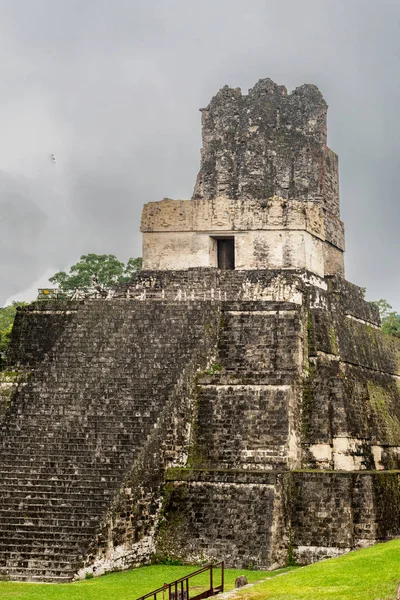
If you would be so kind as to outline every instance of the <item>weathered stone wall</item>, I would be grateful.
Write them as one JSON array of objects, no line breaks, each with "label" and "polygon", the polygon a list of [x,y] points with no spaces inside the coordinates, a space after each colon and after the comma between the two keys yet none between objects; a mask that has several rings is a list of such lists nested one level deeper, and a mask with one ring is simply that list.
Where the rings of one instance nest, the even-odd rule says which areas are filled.
[{"label": "weathered stone wall", "polygon": [[[164,460],[184,461],[184,441],[189,429],[185,400],[179,395],[180,406],[175,394],[182,384],[189,385],[190,373],[184,374],[189,364],[195,369],[198,363],[204,367],[218,316],[218,306],[211,303],[145,303],[125,299],[106,301],[86,301],[80,306],[59,339],[36,366],[27,383],[14,394],[6,412],[1,431],[0,445],[2,458],[0,497],[0,572],[15,579],[68,580],[83,564],[85,554],[113,501],[120,488],[127,489],[123,482],[158,426],[163,435],[164,451],[152,470],[141,467],[141,479],[133,493],[132,508],[137,518],[131,525],[138,541],[147,536],[150,528],[138,514],[146,510],[154,521],[153,505],[157,501],[147,502],[150,495],[156,499],[161,495],[154,482],[160,481]],[[39,320],[58,319],[58,313],[35,312],[29,309],[21,312],[18,328],[24,328],[24,315],[30,325],[30,336],[27,354],[20,348],[21,361],[31,362],[31,347],[50,347],[35,341],[45,336],[46,327]],[[151,547],[144,540],[135,560],[148,560]],[[112,530],[116,546],[120,546],[117,531]],[[146,490],[144,500],[138,493],[138,488]],[[151,461],[151,447],[144,463]],[[52,337],[55,329],[50,327],[49,332]],[[115,519],[111,509],[110,520]]]},{"label": "weathered stone wall", "polygon": [[374,544],[400,535],[400,512],[399,471],[379,473],[375,471],[352,473],[317,471],[294,471],[283,473],[228,470],[222,471],[214,470],[177,469],[168,471],[164,515],[156,543],[157,557],[183,560],[195,563],[206,560],[226,560],[228,566],[243,568],[253,567],[270,569],[286,565],[291,560],[304,564],[339,555],[353,549]]},{"label": "weathered stone wall", "polygon": [[0,426],[4,420],[14,395],[23,387],[24,387],[32,372],[19,369],[17,370],[6,370],[0,371]]},{"label": "weathered stone wall", "polygon": [[324,271],[326,275],[337,275],[343,278],[345,274],[344,270],[344,266],[343,251],[339,249],[333,245],[329,243],[325,243],[323,247]]},{"label": "weathered stone wall", "polygon": [[268,200],[262,205],[256,201],[246,201],[223,198],[187,201],[166,199],[160,202],[146,204],[143,210],[141,229],[143,233],[143,265],[145,269],[160,270],[174,270],[198,267],[217,267],[217,250],[215,238],[222,235],[235,235],[235,268],[239,270],[254,269],[283,269],[304,268],[321,276],[325,275],[324,262],[324,246],[325,234],[322,208],[311,202],[301,202],[274,197]]},{"label": "weathered stone wall", "polygon": [[[142,233],[162,232],[195,232],[208,231],[217,233],[236,232],[243,232],[265,230],[299,230],[306,231],[321,239],[325,239],[325,233],[322,208],[313,202],[301,202],[294,200],[290,200],[275,196],[261,204],[255,200],[242,201],[223,197],[194,200],[177,200],[165,199],[159,202],[151,202],[144,205],[142,213],[141,226]],[[340,237],[339,246],[344,245],[344,232],[340,231],[336,233]]]},{"label": "weathered stone wall", "polygon": [[301,565],[325,558],[335,556],[355,548],[365,546],[400,535],[400,509],[399,472],[387,473],[366,472],[362,473],[332,473],[320,472],[308,473],[291,473],[291,532],[293,544],[293,556]]},{"label": "weathered stone wall", "polygon": [[[323,242],[304,231],[252,231],[241,234],[235,234],[235,270],[259,270],[269,268],[273,270],[282,269],[305,269],[320,276],[324,276],[325,270]],[[217,247],[215,234],[188,232],[190,233],[180,232],[176,233],[158,233],[144,234],[143,243],[144,265],[146,269],[161,270],[171,270],[174,266],[178,269],[209,267],[217,268]],[[340,273],[342,269],[335,269],[335,273]]]},{"label": "weathered stone wall", "polygon": [[178,271],[143,271],[138,274],[134,281],[120,286],[115,293],[115,297],[122,298],[134,298],[142,300],[151,299],[178,301],[209,300],[214,301],[251,300],[291,302],[297,304],[303,304],[304,291],[312,285],[313,293],[313,303],[319,305],[319,294],[324,295],[322,300],[326,306],[326,291],[328,286],[325,280],[305,270],[286,270],[223,271],[216,269],[205,269],[201,268]]},{"label": "weathered stone wall", "polygon": [[[228,302],[223,303],[224,326],[215,363],[221,371],[199,379],[199,384],[204,384],[199,398],[199,418],[197,456],[206,465],[235,468],[281,468],[285,465],[296,467],[352,469],[395,467],[399,464],[399,430],[400,424],[398,380],[399,350],[398,341],[382,334],[378,327],[379,317],[375,308],[364,300],[362,290],[338,278],[330,278],[324,288],[321,281],[295,271],[287,274],[259,271],[252,273],[223,273],[193,270],[172,275],[153,273],[148,293],[180,296],[177,290],[189,297],[196,297],[204,291],[204,298],[212,291],[214,298],[235,297],[242,301],[234,307]],[[296,421],[302,432],[302,457],[300,462],[297,446],[298,437],[289,426],[289,406],[296,406],[298,391],[302,387],[302,419],[299,410],[295,409]],[[290,300],[294,305],[281,304],[268,306],[265,300]],[[143,283],[139,276],[132,293],[143,293]],[[257,300],[251,304],[244,298]]]},{"label": "weathered stone wall", "polygon": [[220,197],[262,199],[277,195],[288,198],[319,200],[326,193],[330,199],[329,207],[331,212],[338,213],[338,187],[336,155],[326,149],[326,128],[327,105],[316,85],[303,85],[288,95],[285,87],[277,85],[269,79],[262,79],[244,96],[240,89],[222,88],[202,112],[203,146],[201,156],[201,164],[194,191],[193,199]]},{"label": "weathered stone wall", "polygon": [[66,327],[72,322],[79,305],[77,302],[49,301],[45,302],[36,302],[22,308],[18,308],[14,322],[12,338],[7,354],[7,365],[0,373],[0,424],[5,417],[14,395],[25,386],[33,371],[40,363],[60,338]]},{"label": "weathered stone wall", "polygon": [[72,301],[50,301],[35,302],[30,305],[18,308],[14,322],[12,339],[7,355],[7,364],[28,368],[33,368],[37,366],[60,338],[68,324],[71,323],[79,307],[79,303]]},{"label": "weathered stone wall", "polygon": [[[308,334],[308,354],[309,358],[303,390],[303,466],[316,468],[331,468],[344,470],[398,468],[400,464],[400,343],[393,337],[383,334],[377,326],[378,320],[374,307],[363,300],[356,287],[331,280],[331,292],[327,295],[328,310],[314,308],[309,311]],[[335,295],[339,285],[341,292],[340,296]]]},{"label": "weathered stone wall", "polygon": [[[7,541],[0,544],[3,569],[15,578],[64,579],[142,564],[155,555],[193,561],[225,558],[229,565],[270,568],[285,564],[291,555],[304,563],[397,534],[397,475],[382,472],[400,466],[399,343],[380,333],[378,311],[364,300],[360,289],[336,277],[322,279],[304,270],[243,272],[195,269],[177,272],[141,272],[134,281],[119,288],[113,300],[83,301],[72,311],[50,304],[20,312],[13,354],[32,375],[16,390],[5,412],[1,442],[3,456],[0,527]],[[168,475],[166,494],[164,471],[170,466],[187,467]],[[27,346],[18,343],[18,333],[29,329]],[[384,517],[389,509],[393,523]]]},{"label": "weathered stone wall", "polygon": [[[250,301],[223,302],[220,334],[214,365],[198,378],[197,416],[187,471],[178,470],[168,476],[170,482],[157,547],[160,556],[196,561],[225,558],[232,565],[245,567],[250,563],[262,569],[285,565],[290,555],[302,563],[340,554],[351,549],[399,535],[400,511],[397,473],[379,473],[381,469],[399,468],[400,416],[398,341],[381,334],[376,308],[366,302],[360,289],[339,279],[330,278],[325,289],[311,285],[292,273],[292,284],[299,292],[298,303]],[[275,280],[273,276],[265,285],[270,286]],[[300,466],[317,471],[300,471]],[[243,531],[250,532],[245,541]]]},{"label": "weathered stone wall", "polygon": [[143,234],[143,264],[145,269],[184,269],[194,267],[217,267],[216,237],[229,235],[235,239],[235,269],[279,269],[304,268],[321,276],[334,274],[344,276],[344,227],[340,219],[338,181],[338,158],[326,145],[326,103],[315,85],[303,85],[288,95],[285,88],[267,79],[259,81],[246,97],[239,89],[223,88],[202,112],[203,144],[200,169],[191,201],[166,199],[144,205],[141,227]]},{"label": "weathered stone wall", "polygon": [[303,320],[301,308],[295,304],[285,303],[250,302],[224,303],[221,315],[221,329],[215,361],[207,373],[198,378],[197,418],[195,422],[193,446],[193,464],[207,468],[274,469],[300,466],[299,443],[299,425],[297,419],[301,404],[300,388],[303,356]]},{"label": "weathered stone wall", "polygon": [[288,95],[285,87],[277,85],[269,79],[259,81],[247,95],[242,95],[240,89],[222,88],[202,113],[203,144],[200,169],[194,190],[193,199],[223,197],[262,201],[276,195],[284,198],[320,202],[325,211],[325,220],[328,241],[335,245],[340,243],[337,237],[339,212],[338,159],[336,154],[326,146],[326,131],[327,105],[318,89],[312,85],[303,85]]},{"label": "weathered stone wall", "polygon": [[288,560],[289,532],[286,509],[286,484],[284,475],[239,471],[197,470],[176,470],[168,472],[164,513],[156,543],[157,557],[161,559],[178,559],[197,564],[204,561],[224,560],[227,566],[234,566],[238,568],[271,568],[286,564]]}]

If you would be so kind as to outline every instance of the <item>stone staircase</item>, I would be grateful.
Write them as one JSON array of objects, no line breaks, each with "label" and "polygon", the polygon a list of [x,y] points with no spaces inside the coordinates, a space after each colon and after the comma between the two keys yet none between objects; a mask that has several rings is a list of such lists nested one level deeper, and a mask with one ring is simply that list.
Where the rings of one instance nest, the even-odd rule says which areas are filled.
[{"label": "stone staircase", "polygon": [[98,301],[84,302],[67,324],[61,337],[35,370],[25,387],[21,387],[11,402],[0,431],[0,576],[14,580],[69,581],[82,565],[86,551],[127,471],[157,422],[157,417],[185,365],[204,334],[203,306],[195,304],[143,303],[132,300]]}]

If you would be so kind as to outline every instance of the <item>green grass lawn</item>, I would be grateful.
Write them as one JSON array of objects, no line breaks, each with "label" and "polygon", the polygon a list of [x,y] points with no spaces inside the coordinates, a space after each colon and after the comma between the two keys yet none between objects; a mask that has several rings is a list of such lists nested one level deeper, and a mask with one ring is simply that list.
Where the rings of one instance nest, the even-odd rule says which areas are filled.
[{"label": "green grass lawn", "polygon": [[[383,600],[393,599],[400,579],[400,540],[395,540],[367,549],[356,551],[335,559],[328,560],[302,568],[291,568],[270,572],[237,570],[229,569],[225,573],[226,590],[233,589],[235,578],[244,573],[250,583],[269,577],[273,578],[246,589],[237,591],[235,595],[239,600]],[[156,565],[68,584],[39,584],[0,582],[0,600],[133,600],[150,591],[196,570],[197,567],[160,565]],[[203,574],[195,582],[196,588],[199,593],[207,583],[207,575]],[[213,581],[219,584],[218,573]],[[284,576],[274,577],[283,572]]]},{"label": "green grass lawn", "polygon": [[353,552],[335,559],[326,560],[294,571],[286,575],[238,592],[238,597],[242,600],[349,600],[361,600],[394,599],[397,586],[400,580],[400,540],[395,540],[390,542],[379,544],[371,548]]},{"label": "green grass lawn", "polygon": [[[102,577],[66,584],[39,584],[4,582],[0,580],[0,600],[133,600],[161,586],[165,583],[178,579],[198,569],[200,567],[183,566],[155,565],[136,569],[119,573],[109,574]],[[252,571],[229,569],[225,570],[225,590],[233,589],[236,577],[243,574],[247,577],[249,583],[290,570],[290,568],[272,572]],[[193,583],[200,593],[208,581],[207,574],[198,575]],[[216,586],[220,583],[219,572],[216,572],[214,580]]]}]

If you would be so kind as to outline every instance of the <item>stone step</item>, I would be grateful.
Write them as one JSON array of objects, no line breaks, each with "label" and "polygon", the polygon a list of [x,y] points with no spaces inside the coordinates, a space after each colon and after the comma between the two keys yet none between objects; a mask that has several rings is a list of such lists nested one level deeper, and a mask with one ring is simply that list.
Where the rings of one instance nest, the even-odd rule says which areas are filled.
[{"label": "stone step", "polygon": [[31,572],[25,569],[23,570],[9,567],[5,569],[0,567],[0,579],[3,578],[18,582],[30,582],[65,583],[70,582],[73,577],[73,571],[69,570],[64,570],[65,574],[63,575],[48,574],[46,570],[40,572],[37,570]]},{"label": "stone step", "polygon": [[61,448],[55,452],[50,448],[41,450],[37,448],[32,447],[32,451],[36,451],[35,460],[30,457],[26,454],[20,454],[13,459],[12,455],[3,453],[2,463],[6,465],[21,464],[33,465],[36,461],[51,463],[55,461],[59,461],[63,463],[71,464],[73,458],[77,458],[82,464],[87,464],[88,466],[107,465],[111,460],[116,458],[116,454],[133,454],[140,449],[131,444],[131,449],[126,443],[123,447],[117,448],[104,448],[104,456],[102,453],[101,457],[96,456],[94,450],[80,451],[72,450],[63,452]]},{"label": "stone step", "polygon": [[[64,539],[68,539],[70,535],[76,534],[77,526],[75,523],[69,525],[58,526],[58,525],[38,523],[31,525],[26,524],[10,523],[5,522],[2,526],[1,530],[3,535],[9,535],[11,540],[14,533],[19,537],[22,533],[26,532],[29,535],[36,535],[41,532],[52,537],[54,533],[60,535]],[[80,528],[80,535],[86,536],[93,535],[93,533],[96,529],[96,523],[93,523],[90,527]]]},{"label": "stone step", "polygon": [[113,495],[114,489],[109,487],[109,484],[104,482],[95,486],[91,482],[85,483],[84,479],[74,484],[49,480],[48,484],[43,483],[38,483],[34,485],[18,478],[13,480],[3,480],[7,483],[7,487],[3,486],[0,494],[4,494],[3,498],[16,493],[20,499],[32,494],[41,495],[46,495],[46,497],[59,497],[57,498],[69,497],[79,500],[84,496],[84,491],[87,497],[98,498],[108,492]]},{"label": "stone step", "polygon": [[[69,425],[69,434],[78,440],[80,436],[90,440],[93,436],[93,425],[97,423],[106,425],[108,424],[111,432],[116,433],[123,431],[129,431],[130,427],[142,421],[146,422],[154,416],[148,413],[148,407],[136,407],[134,412],[143,414],[129,414],[128,409],[124,411],[119,415],[116,412],[112,413],[113,409],[113,405],[107,405],[107,410],[112,414],[100,416],[97,411],[96,419],[93,418],[91,424],[84,419],[77,417],[75,422],[75,415],[70,412],[62,415],[57,409],[49,412],[39,411],[22,413],[22,412],[11,414],[12,420],[5,421],[0,430],[12,436],[13,431],[12,427],[23,427],[23,429],[17,428],[15,433],[23,435],[24,431],[34,433],[34,427],[40,427],[41,421],[45,426],[43,430],[56,433],[57,437],[61,437],[65,436],[65,416],[69,419],[74,419],[74,426],[72,431]],[[48,420],[49,415],[58,419],[51,425]],[[124,426],[120,427],[122,418]],[[127,403],[132,399],[126,398]],[[93,415],[86,415],[87,418]]]},{"label": "stone step", "polygon": [[[83,467],[94,469],[101,468],[105,469],[116,459],[118,454],[124,459],[134,457],[140,449],[132,443],[130,449],[127,443],[123,447],[117,448],[104,448],[104,456],[95,456],[95,450],[83,452],[64,452],[60,449],[56,453],[49,449],[47,453],[45,449],[41,451],[37,448],[31,449],[36,453],[30,456],[26,454],[19,454],[13,457],[10,452],[11,448],[7,454],[4,452],[0,463],[6,467],[11,467],[14,465],[22,467],[34,467],[36,462],[41,468],[45,465],[60,464],[60,466],[68,466],[71,468],[75,468],[75,462]],[[117,463],[113,468],[118,467],[120,460]]]},{"label": "stone step", "polygon": [[74,510],[78,508],[84,508],[88,511],[102,511],[106,505],[107,506],[111,498],[111,493],[103,498],[95,497],[86,501],[82,498],[81,500],[75,498],[71,499],[68,494],[57,497],[53,496],[50,498],[35,498],[29,499],[18,497],[8,496],[4,498],[0,498],[0,511],[5,512],[8,510],[22,510],[46,507],[49,509],[54,508],[67,508],[71,510]]},{"label": "stone step", "polygon": [[[89,475],[86,469],[80,468],[78,465],[73,472],[64,470],[59,466],[54,467],[47,476],[45,468],[37,472],[34,468],[30,474],[28,470],[22,470],[18,467],[15,468],[14,473],[11,469],[7,471],[0,472],[0,488],[4,489],[5,482],[12,484],[15,481],[20,481],[24,485],[41,485],[50,482],[54,486],[58,484],[64,487],[70,485],[78,484],[83,481],[86,486],[95,483],[97,488],[99,483],[101,488],[103,483],[107,483],[111,485],[120,483],[120,476],[115,474],[117,469],[112,468],[106,471],[103,469],[99,474],[97,479],[93,474]],[[121,473],[123,469],[117,471]],[[92,472],[97,469],[92,469]]]},{"label": "stone step", "polygon": [[[65,330],[61,340],[36,368],[26,386],[21,386],[14,399],[0,433],[0,450],[3,462],[0,466],[0,564],[6,563],[0,573],[9,573],[14,580],[68,581],[82,564],[81,554],[99,530],[102,520],[126,472],[145,443],[184,365],[192,358],[192,350],[186,341],[192,332],[204,334],[203,324],[189,323],[183,339],[181,314],[187,314],[187,307],[170,304],[172,317],[159,323],[165,329],[158,339],[147,335],[155,319],[159,318],[161,304],[150,307],[124,300],[119,306],[102,302],[81,306]],[[138,367],[139,354],[141,372],[147,374],[139,378]],[[204,310],[203,305],[196,310],[200,316]]]},{"label": "stone step", "polygon": [[57,496],[59,491],[62,494],[76,493],[77,491],[82,492],[86,489],[90,491],[102,493],[111,494],[119,482],[114,480],[107,480],[105,477],[101,483],[93,480],[86,480],[83,478],[79,480],[75,478],[67,479],[63,481],[58,480],[55,482],[45,478],[35,479],[22,478],[17,476],[15,479],[7,478],[0,478],[1,484],[1,488],[7,491],[12,489],[16,489],[21,491],[25,490],[28,494],[32,491],[39,492],[43,491],[50,492]]},{"label": "stone step", "polygon": [[[48,504],[36,505],[24,505],[19,508],[18,506],[0,507],[0,522],[4,518],[15,519],[20,518],[22,516],[30,518],[42,518],[51,512],[51,518],[58,519],[65,515],[71,515],[71,506],[63,505],[65,506],[46,503]],[[80,510],[77,510],[74,506],[73,515],[73,519],[84,519],[89,517],[94,518],[102,514],[92,506],[87,508],[84,503]]]},{"label": "stone step", "polygon": [[[131,401],[131,406],[125,406],[126,410],[121,410],[121,404],[111,403],[106,404],[102,407],[97,406],[97,411],[92,413],[87,411],[92,408],[94,412],[97,405],[85,405],[87,409],[84,416],[74,414],[70,403],[63,413],[60,410],[63,406],[59,404],[54,405],[46,411],[42,404],[37,410],[28,409],[25,413],[21,411],[10,413],[10,422],[19,422],[27,428],[32,422],[40,423],[41,420],[47,424],[52,431],[53,427],[44,419],[50,415],[57,417],[60,423],[67,417],[72,418],[77,417],[76,425],[78,429],[74,429],[78,434],[80,426],[84,432],[85,425],[90,430],[89,419],[94,423],[107,423],[107,415],[99,414],[99,410],[107,411],[115,408],[115,412],[108,415],[108,422],[111,428],[116,423],[116,429],[121,428],[118,417],[124,417],[124,422],[130,422],[134,423],[135,419],[146,418],[150,417],[148,404],[136,404],[136,398],[132,398],[132,390],[128,390],[125,398],[121,395],[119,396],[122,402],[127,404]],[[7,423],[7,429],[4,425],[0,428],[4,431],[10,431],[10,423]],[[71,392],[66,400],[70,399],[73,392]],[[159,388],[159,395],[164,392]],[[141,391],[136,389],[135,394]],[[117,414],[119,409],[122,414]]]},{"label": "stone step", "polygon": [[[13,552],[8,554],[8,556],[2,556],[0,559],[0,567],[20,567],[22,562],[28,568],[34,569],[37,568],[42,568],[50,566],[56,567],[60,570],[69,570],[71,562],[72,555],[65,554],[65,555],[55,552],[53,555],[49,549],[46,553],[40,554],[33,552]],[[77,562],[81,557],[79,554],[73,562]],[[71,554],[76,555],[76,550]]]},{"label": "stone step", "polygon": [[[0,564],[0,574],[2,570],[7,573],[10,579],[14,581],[52,581],[52,576],[55,577],[54,582],[63,580],[67,581],[72,579],[75,571],[70,568],[67,563],[50,562],[42,560],[32,560],[27,559],[19,561],[11,561],[8,563]],[[13,574],[20,574],[20,578],[17,579]]]},{"label": "stone step", "polygon": [[71,558],[71,556],[85,550],[87,546],[87,540],[85,543],[81,542],[73,544],[64,543],[59,546],[53,543],[46,547],[39,547],[32,544],[24,544],[17,540],[19,542],[18,546],[14,544],[10,543],[8,547],[4,545],[0,545],[0,561],[9,561],[15,559],[41,560],[41,559],[68,564]]},{"label": "stone step", "polygon": [[59,481],[60,483],[64,481],[68,478],[72,480],[78,478],[86,482],[95,481],[110,481],[119,481],[119,476],[118,471],[123,471],[126,465],[116,465],[108,463],[95,465],[97,464],[91,462],[84,464],[77,463],[71,465],[69,460],[66,464],[58,464],[53,461],[46,461],[41,465],[36,466],[28,464],[8,461],[9,462],[0,466],[0,479],[3,478],[15,479],[17,477],[25,476],[38,479]]},{"label": "stone step", "polygon": [[[36,575],[38,574],[28,576],[19,571],[13,572],[7,570],[4,575],[4,579],[16,582],[23,582],[30,583],[28,582],[36,583],[34,582],[42,583],[67,583],[73,580],[73,575],[58,576],[54,575]],[[0,570],[0,579],[1,581],[2,575]]]},{"label": "stone step", "polygon": [[[94,451],[97,444],[107,445],[111,447],[116,444],[122,446],[128,443],[141,445],[153,427],[150,427],[149,423],[138,420],[134,427],[130,427],[128,422],[125,429],[120,428],[107,430],[105,425],[103,430],[98,424],[96,429],[97,433],[96,436],[90,435],[83,432],[80,436],[71,434],[67,440],[57,433],[54,436],[54,428],[50,431],[38,427],[36,430],[33,426],[32,431],[26,430],[20,434],[17,429],[14,433],[10,427],[8,439],[1,440],[0,444],[0,448],[2,452],[6,453],[7,449],[12,451],[18,448],[22,455],[30,455],[25,445],[27,442],[39,450],[47,447],[59,449],[64,447],[74,449],[90,450]],[[44,439],[38,439],[38,435],[47,437]]]},{"label": "stone step", "polygon": [[91,538],[92,533],[86,532],[80,530],[72,532],[67,535],[58,532],[40,531],[24,528],[24,530],[20,531],[16,529],[3,529],[0,535],[0,543],[5,544],[21,540],[21,543],[46,544],[48,542],[54,544],[58,542],[67,543],[77,543],[84,542]]},{"label": "stone step", "polygon": [[[13,541],[17,542],[21,540],[21,534],[25,532],[30,536],[40,533],[46,534],[42,539],[53,539],[50,547],[54,548],[59,545],[61,547],[67,542],[71,535],[73,535],[79,525],[73,522],[70,526],[41,526],[37,524],[31,526],[13,525],[2,524],[2,534],[4,535],[8,534],[10,543]],[[99,528],[94,526],[90,527],[82,527],[82,540],[91,540]],[[53,534],[59,534],[61,538],[53,538]],[[47,542],[43,542],[42,549],[47,547]]]},{"label": "stone step", "polygon": [[[2,464],[9,466],[15,465],[32,467],[36,461],[47,464],[58,463],[73,467],[72,458],[77,457],[84,466],[93,468],[100,467],[105,468],[115,456],[115,453],[120,452],[125,459],[128,454],[132,457],[141,449],[135,444],[131,444],[130,448],[128,444],[126,444],[116,449],[103,447],[104,452],[108,454],[103,461],[101,456],[96,456],[96,449],[91,450],[90,454],[82,452],[82,455],[78,452],[70,453],[59,450],[55,452],[49,447],[47,455],[45,449],[34,448],[36,454],[20,454],[12,456],[12,450],[16,451],[18,447],[9,448],[7,453],[4,452],[2,458],[0,459]],[[97,452],[101,452],[100,448]]]},{"label": "stone step", "polygon": [[8,506],[15,505],[32,508],[43,506],[54,507],[58,507],[60,506],[72,508],[83,506],[83,502],[86,507],[92,510],[98,508],[100,511],[107,503],[108,499],[95,497],[91,499],[79,497],[77,498],[71,498],[69,494],[57,497],[53,494],[46,497],[42,497],[35,495],[30,496],[25,494],[23,497],[3,491],[0,494],[0,510],[6,510]]},{"label": "stone step", "polygon": [[61,448],[56,453],[51,448],[39,450],[38,448],[32,447],[32,452],[36,451],[35,460],[30,460],[28,456],[21,454],[13,459],[12,454],[4,456],[1,460],[2,466],[29,466],[34,467],[38,462],[40,466],[59,463],[64,464],[74,464],[73,459],[77,459],[76,461],[79,465],[93,468],[110,465],[112,460],[118,460],[116,468],[120,462],[120,454],[129,454],[131,455],[139,450],[139,448],[131,447],[130,450],[128,444],[125,444],[124,447],[112,449],[110,448],[104,448],[104,454],[100,457],[95,456],[95,450],[78,451],[72,450],[63,452]]},{"label": "stone step", "polygon": [[6,516],[8,515],[0,512],[0,522],[1,526],[5,525],[9,528],[15,527],[22,528],[20,527],[28,528],[38,526],[41,528],[49,528],[50,531],[53,528],[59,528],[62,532],[64,527],[79,527],[87,529],[94,528],[98,523],[99,519],[99,515],[77,515],[69,513],[69,516],[64,516],[64,517],[47,513],[48,514],[43,516],[33,515],[25,515]]},{"label": "stone step", "polygon": [[41,477],[33,475],[31,480],[28,476],[21,477],[17,472],[15,477],[0,477],[1,488],[7,490],[13,489],[24,490],[28,493],[33,490],[38,491],[50,491],[57,494],[57,492],[64,493],[74,492],[86,490],[96,492],[113,493],[114,488],[119,485],[119,479],[102,477],[102,481],[97,481],[93,479],[88,480],[83,477],[79,479],[75,477],[53,480],[50,478]]},{"label": "stone step", "polygon": [[74,511],[77,508],[81,508],[88,511],[93,511],[102,510],[110,501],[114,493],[110,492],[103,496],[102,494],[100,497],[96,495],[92,496],[86,502],[83,493],[81,500],[74,498],[71,500],[68,493],[66,493],[57,497],[53,496],[50,501],[50,498],[39,499],[35,498],[31,500],[19,497],[14,498],[10,496],[0,499],[0,512],[5,512],[8,510],[27,510],[35,506],[42,507],[47,507],[48,509],[67,508]]},{"label": "stone step", "polygon": [[31,559],[28,557],[20,559],[16,557],[12,558],[11,557],[7,560],[0,562],[0,573],[6,571],[10,574],[11,571],[23,573],[22,569],[26,570],[27,574],[38,575],[41,573],[50,575],[49,571],[54,573],[58,576],[71,577],[74,573],[75,569],[70,566],[76,567],[79,563],[75,558],[71,564],[71,556],[63,560],[52,560],[46,557]]},{"label": "stone step", "polygon": [[[19,552],[5,553],[5,555],[0,557],[0,567],[15,567],[23,561],[24,561],[26,568],[39,566],[43,567],[48,565],[57,563],[60,569],[67,568],[71,561],[75,564],[82,558],[75,550],[70,554],[66,553],[63,555],[56,551],[53,554],[51,549],[47,549],[47,551],[43,553],[27,552]],[[76,555],[74,560],[71,555]],[[30,561],[30,566],[28,563]]]},{"label": "stone step", "polygon": [[86,485],[84,480],[80,481],[81,486],[76,482],[67,482],[63,485],[57,482],[58,485],[52,485],[50,481],[47,485],[46,482],[38,483],[34,484],[29,482],[23,482],[19,479],[14,479],[13,482],[4,480],[2,485],[7,486],[7,490],[15,489],[20,492],[29,493],[32,491],[49,493],[68,496],[71,493],[77,493],[79,490],[82,494],[82,498],[84,498],[85,494],[89,496],[96,496],[99,494],[105,494],[109,496],[114,493],[114,488],[110,488],[110,482],[94,486],[92,482],[88,482]]},{"label": "stone step", "polygon": [[20,556],[31,559],[40,559],[50,557],[55,560],[62,560],[66,561],[72,556],[77,554],[81,555],[87,548],[90,538],[82,539],[74,541],[66,540],[54,540],[41,538],[38,542],[30,541],[24,541],[19,538],[14,538],[7,542],[0,541],[0,563],[6,564],[6,561]]},{"label": "stone step", "polygon": [[[146,426],[140,429],[138,425],[137,429],[126,431],[120,431],[100,432],[97,438],[90,439],[86,438],[78,439],[71,439],[67,442],[61,439],[50,439],[45,442],[39,442],[36,438],[26,435],[20,437],[22,438],[19,442],[17,436],[1,443],[0,446],[5,459],[7,456],[7,450],[12,453],[17,447],[20,452],[20,456],[33,458],[26,448],[25,443],[31,444],[29,448],[34,448],[39,451],[47,451],[48,453],[67,452],[77,452],[83,455],[89,453],[94,454],[96,447],[96,443],[101,444],[106,452],[110,452],[115,445],[117,450],[123,450],[125,446],[131,446],[141,445],[146,438],[149,430]],[[40,432],[42,435],[46,432]]]}]

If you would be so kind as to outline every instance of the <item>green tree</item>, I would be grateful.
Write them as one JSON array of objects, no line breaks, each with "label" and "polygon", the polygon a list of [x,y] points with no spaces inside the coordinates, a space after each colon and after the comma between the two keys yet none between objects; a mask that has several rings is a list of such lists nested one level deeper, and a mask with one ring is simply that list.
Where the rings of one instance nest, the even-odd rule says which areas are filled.
[{"label": "green tree", "polygon": [[395,311],[393,311],[392,306],[385,299],[381,299],[372,303],[378,307],[380,315],[382,324],[381,328],[383,332],[400,338],[400,315]]},{"label": "green tree", "polygon": [[71,292],[76,290],[87,291],[97,286],[104,289],[111,288],[121,283],[127,282],[133,278],[134,274],[141,269],[142,258],[130,258],[126,264],[120,261],[113,255],[98,255],[93,253],[81,256],[79,261],[69,269],[69,273],[63,272],[58,272],[48,279],[50,282],[58,285],[63,292]]}]

